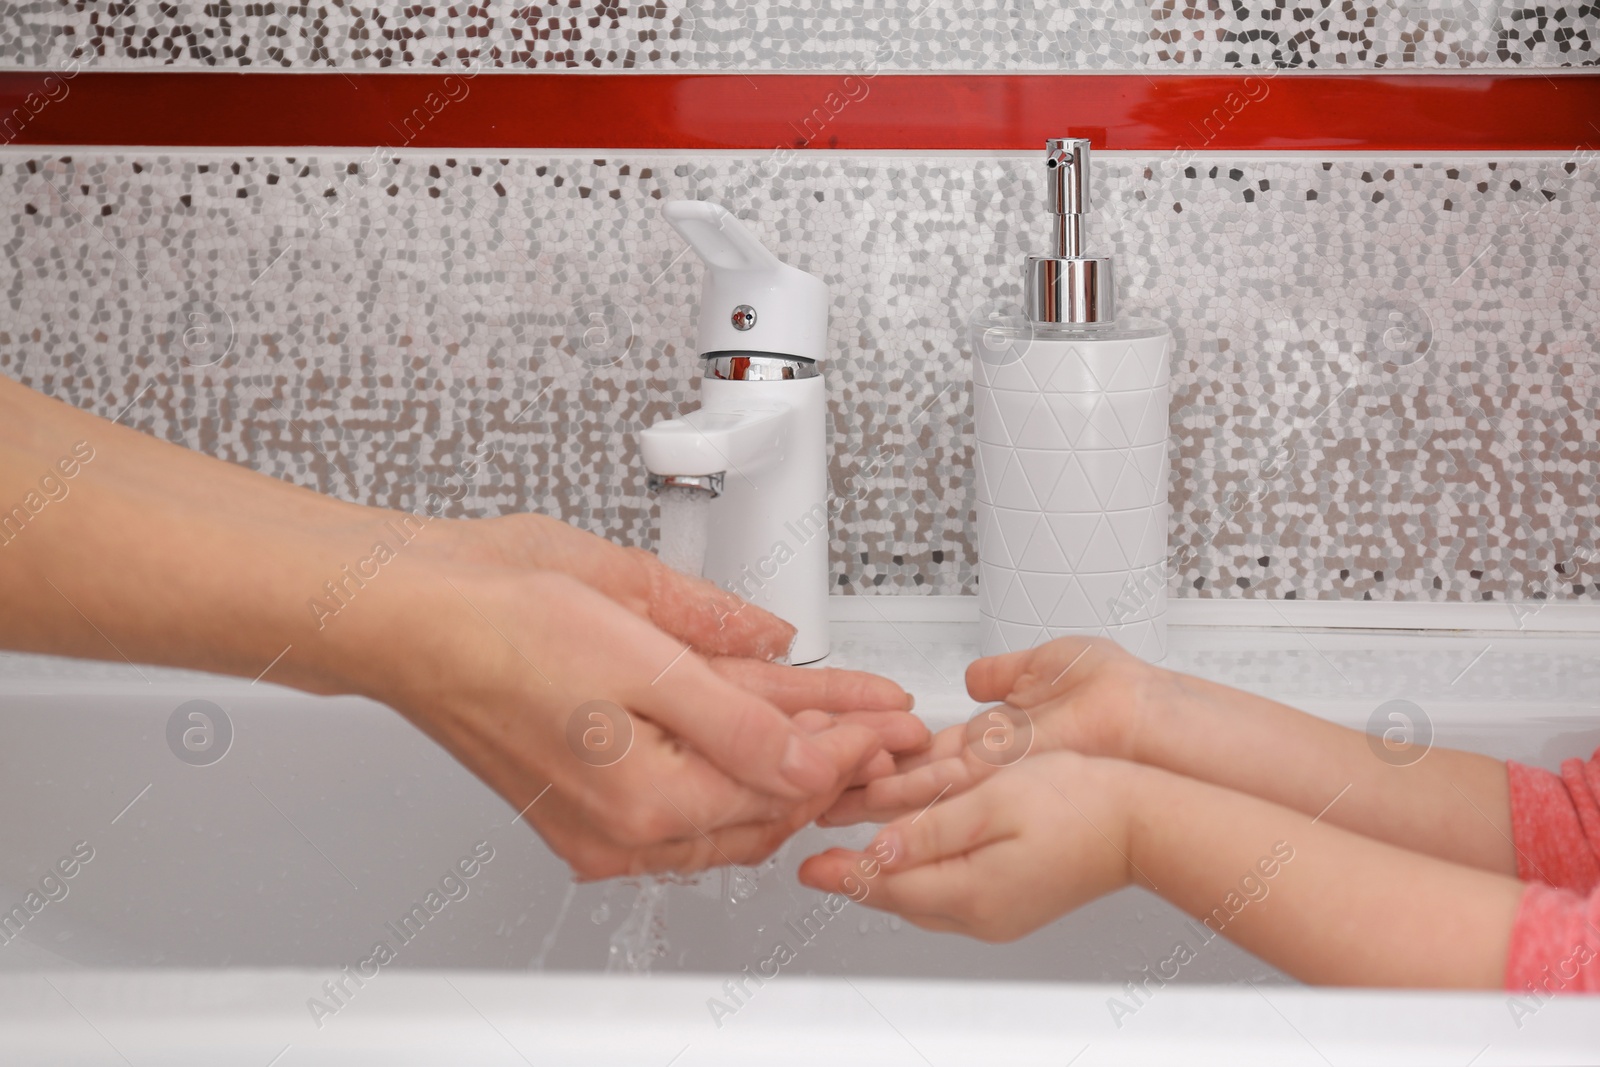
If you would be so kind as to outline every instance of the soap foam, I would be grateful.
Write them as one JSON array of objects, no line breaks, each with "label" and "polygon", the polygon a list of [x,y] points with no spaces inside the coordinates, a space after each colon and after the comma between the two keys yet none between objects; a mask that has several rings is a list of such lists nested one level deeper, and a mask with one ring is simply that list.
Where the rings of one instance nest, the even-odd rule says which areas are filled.
[{"label": "soap foam", "polygon": [[662,561],[677,571],[693,577],[700,577],[703,572],[707,549],[710,495],[699,489],[668,487],[659,493],[660,525],[657,553]]}]

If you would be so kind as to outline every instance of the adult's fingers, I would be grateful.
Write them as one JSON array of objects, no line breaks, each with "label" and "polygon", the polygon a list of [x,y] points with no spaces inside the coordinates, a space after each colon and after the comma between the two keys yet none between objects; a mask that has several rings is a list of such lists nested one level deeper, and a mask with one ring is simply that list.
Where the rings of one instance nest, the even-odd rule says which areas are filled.
[{"label": "adult's fingers", "polygon": [[[791,835],[811,822],[838,795],[836,791],[797,804],[778,818],[753,821],[725,826],[698,835],[698,840],[669,841],[636,850],[629,856],[630,873],[670,870],[685,873],[709,867],[731,865],[750,866],[764,861]],[[841,735],[848,732],[848,727],[839,731]]]},{"label": "adult's fingers", "polygon": [[892,757],[882,749],[878,735],[868,727],[848,722],[835,722],[832,726],[812,736],[841,770],[841,775],[825,793],[804,800],[800,806],[807,812],[797,826],[809,824],[849,786],[892,771]]},{"label": "adult's fingers", "polygon": [[[844,762],[838,781],[831,790],[773,810],[762,806],[772,801],[725,781],[697,755],[685,751],[682,764],[669,774],[652,775],[664,767],[658,758],[631,787],[664,818],[647,834],[618,820],[595,815],[587,798],[550,792],[526,818],[584,880],[667,871],[687,873],[715,866],[752,865],[766,859],[789,836],[815,819],[860,768]],[[845,762],[849,751],[873,751],[871,737],[855,727],[831,727],[818,742]],[[742,819],[738,816],[754,811],[757,817]]]},{"label": "adult's fingers", "polygon": [[[582,795],[603,831],[634,845],[653,843],[655,839],[686,838],[727,825],[779,818],[800,800],[778,797],[735,780],[697,751],[679,745],[653,723],[636,724],[638,752],[630,752],[615,769],[621,773],[604,785],[609,791],[602,796],[590,791]],[[606,821],[606,805],[615,805],[621,816],[643,822],[622,833]],[[614,769],[601,766],[593,774],[604,777]],[[654,818],[640,812],[641,807],[657,809]]]},{"label": "adult's fingers", "polygon": [[838,722],[858,725],[870,730],[878,737],[886,752],[897,754],[919,751],[929,744],[931,735],[927,725],[912,712],[844,712],[836,716]]},{"label": "adult's fingers", "polygon": [[[831,789],[842,768],[819,748],[815,740],[770,703],[722,678],[687,647],[674,648],[656,632],[634,645],[641,655],[661,661],[652,680],[633,682],[626,694],[627,706],[682,739],[728,776],[759,790],[794,800]],[[849,757],[851,772],[862,752]]]},{"label": "adult's fingers", "polygon": [[452,536],[440,540],[438,550],[461,562],[566,574],[706,654],[744,656],[772,661],[785,655],[796,633],[788,623],[703,579],[689,577],[669,568],[650,552],[620,545],[546,516],[523,513],[487,519],[453,520],[449,528]]},{"label": "adult's fingers", "polygon": [[809,708],[833,712],[906,712],[911,710],[914,700],[903,688],[889,679],[867,672],[830,668],[797,668],[748,658],[720,657],[710,661],[713,669],[730,681],[760,695],[784,711],[793,712]]},{"label": "adult's fingers", "polygon": [[499,562],[559,572],[574,577],[708,655],[748,656],[768,660],[782,658],[792,643],[795,631],[788,623],[703,579],[689,577],[667,567],[652,552],[620,546],[606,539],[541,516],[521,515],[477,522],[489,523]]},{"label": "adult's fingers", "polygon": [[893,681],[864,672],[832,669],[798,668],[741,658],[721,657],[708,661],[712,671],[791,714],[818,710],[836,714],[837,720],[866,726],[877,734],[884,749],[897,754],[925,744],[930,734],[924,722],[908,711],[913,699]]},{"label": "adult's fingers", "polygon": [[817,733],[834,725],[834,718],[831,714],[818,710],[801,710],[791,716],[791,720],[796,725],[809,734]]},{"label": "adult's fingers", "polygon": [[[819,825],[842,826],[867,821],[884,822],[899,815],[906,808],[898,805],[885,807],[873,803],[864,787],[873,781],[906,774],[934,762],[961,755],[965,745],[964,723],[940,731],[920,745],[901,747],[892,740],[885,743],[893,753],[893,767],[883,773],[873,773],[842,794],[838,801],[818,818]],[[881,763],[875,756],[870,767],[875,772]]]},{"label": "adult's fingers", "polygon": [[795,637],[795,628],[780,618],[703,579],[689,577],[670,568],[643,550],[628,550],[638,553],[647,575],[650,618],[658,627],[684,640],[708,656],[745,657],[769,661],[785,657]]},{"label": "adult's fingers", "polygon": [[[874,779],[893,774],[896,768],[893,755],[879,748],[863,762],[849,785],[853,787],[859,787]],[[841,718],[816,710],[807,710],[796,713],[791,720],[808,734],[815,734],[839,724]],[[872,731],[872,724],[865,723],[866,728]],[[882,739],[881,733],[879,739],[881,745]]]},{"label": "adult's fingers", "polygon": [[932,736],[926,744],[913,749],[897,751],[895,755],[897,770],[902,773],[941,759],[946,759],[960,755],[965,750],[967,723],[961,723],[944,728]]}]

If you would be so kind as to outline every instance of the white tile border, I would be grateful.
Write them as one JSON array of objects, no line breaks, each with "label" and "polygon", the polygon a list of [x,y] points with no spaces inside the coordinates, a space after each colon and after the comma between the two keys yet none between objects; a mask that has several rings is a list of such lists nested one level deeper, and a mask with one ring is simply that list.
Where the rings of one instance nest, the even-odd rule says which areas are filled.
[{"label": "white tile border", "polygon": [[[1305,601],[1177,598],[1168,600],[1168,625],[1203,627],[1553,633],[1600,634],[1600,604],[1523,602],[1439,603],[1340,601]],[[830,598],[830,619],[836,622],[942,622],[975,623],[978,618],[977,596],[895,594],[878,596],[836,595]]]}]

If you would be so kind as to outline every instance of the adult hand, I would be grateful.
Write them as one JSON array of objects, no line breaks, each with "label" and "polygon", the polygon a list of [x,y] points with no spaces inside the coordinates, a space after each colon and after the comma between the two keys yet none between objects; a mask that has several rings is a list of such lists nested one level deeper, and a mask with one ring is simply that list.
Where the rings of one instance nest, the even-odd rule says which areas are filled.
[{"label": "adult hand", "polygon": [[[566,574],[491,567],[425,565],[391,585],[373,582],[371,608],[351,639],[379,653],[362,682],[372,695],[397,708],[509,801],[584,879],[757,862],[836,799],[879,750],[878,733],[852,722],[834,724],[816,712],[799,722],[721,675],[689,647]],[[580,738],[593,726],[632,741],[591,750]]]},{"label": "adult hand", "polygon": [[[666,566],[652,553],[619,545],[543,515],[516,514],[492,519],[434,520],[417,538],[428,554],[439,560],[555,572],[577,579],[706,657],[713,672],[789,713],[816,711],[874,730],[884,751],[863,769],[863,780],[894,771],[892,753],[912,751],[926,744],[929,733],[921,720],[910,714],[913,698],[893,681],[870,673],[832,668],[796,668],[772,662],[786,654],[795,636],[793,625],[701,578],[691,578]],[[826,723],[812,715],[803,722],[814,730]],[[406,521],[407,516],[392,514],[389,523]]]},{"label": "adult hand", "polygon": [[[494,518],[433,521],[418,534],[418,543],[429,556],[450,561],[557,572],[577,579],[703,653],[775,660],[786,655],[796,632],[790,624],[703,579],[690,578],[664,565],[655,555],[641,549],[625,547],[547,516],[523,513]],[[883,689],[863,694],[894,701],[894,710],[905,710],[905,692],[880,678]],[[393,514],[390,522],[406,518]]]},{"label": "adult hand", "polygon": [[864,786],[850,790],[820,821],[835,826],[863,821],[886,821],[906,811],[919,810],[940,797],[960,794],[1025,756],[1064,750],[1119,759],[1133,758],[1140,732],[1151,711],[1177,699],[1172,675],[1129,654],[1109,638],[1059,637],[1037,648],[976,660],[966,673],[968,694],[980,702],[1003,702],[1025,713],[1029,731],[1020,750],[1009,756],[984,751],[994,723],[983,711],[967,722],[943,729],[926,746],[899,754],[894,774],[874,778]]}]

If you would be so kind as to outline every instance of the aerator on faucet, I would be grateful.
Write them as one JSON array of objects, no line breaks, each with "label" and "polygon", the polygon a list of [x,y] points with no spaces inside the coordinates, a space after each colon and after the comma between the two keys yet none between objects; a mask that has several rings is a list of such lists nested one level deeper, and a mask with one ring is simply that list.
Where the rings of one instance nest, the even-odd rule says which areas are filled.
[{"label": "aerator on faucet", "polygon": [[642,432],[641,449],[651,488],[688,487],[711,494],[704,577],[785,619],[798,629],[789,662],[804,663],[823,658],[830,648],[827,621],[829,526],[826,468],[825,386],[818,366],[826,350],[828,288],[812,275],[781,263],[722,206],[700,200],[667,202],[664,216],[707,264],[699,312],[697,348],[702,368],[701,407],[679,418],[655,424]]}]

